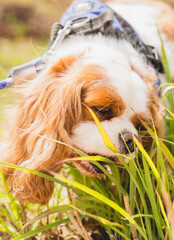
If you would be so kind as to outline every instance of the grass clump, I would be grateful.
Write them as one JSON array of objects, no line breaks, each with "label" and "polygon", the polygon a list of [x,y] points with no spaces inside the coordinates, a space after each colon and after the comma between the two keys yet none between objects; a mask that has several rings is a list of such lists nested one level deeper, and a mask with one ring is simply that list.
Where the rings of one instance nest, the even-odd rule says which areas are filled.
[{"label": "grass clump", "polygon": [[[141,163],[137,150],[135,158],[129,158],[129,164],[127,164],[122,156],[117,154],[124,166],[111,164],[108,171],[98,164],[94,156],[91,160],[106,173],[106,178],[102,180],[93,179],[83,176],[76,170],[72,168],[67,171],[66,166],[62,175],[58,175],[51,177],[42,173],[1,162],[0,165],[8,165],[11,167],[20,169],[46,178],[58,184],[59,188],[55,192],[53,198],[47,207],[28,204],[24,206],[17,202],[13,196],[9,194],[7,185],[1,173],[1,176],[5,192],[1,194],[1,210],[0,227],[2,232],[14,237],[13,239],[27,239],[38,234],[41,237],[46,230],[51,229],[49,234],[55,233],[59,226],[73,224],[79,226],[75,230],[77,236],[87,239],[81,229],[83,225],[79,224],[78,219],[92,218],[98,221],[106,230],[108,235],[108,239],[172,239],[174,233],[172,201],[174,196],[173,177],[173,171],[174,157],[164,143],[155,135],[155,131],[151,130],[150,134],[154,135],[154,142],[152,147],[150,153],[146,152],[140,142],[135,138],[135,143],[142,155]],[[99,122],[96,121],[99,129],[102,133],[103,140],[108,142],[108,137]],[[68,200],[67,204],[60,201],[63,196]],[[31,211],[33,216],[29,221],[28,216]],[[73,180],[68,179],[68,175],[73,175]]]}]

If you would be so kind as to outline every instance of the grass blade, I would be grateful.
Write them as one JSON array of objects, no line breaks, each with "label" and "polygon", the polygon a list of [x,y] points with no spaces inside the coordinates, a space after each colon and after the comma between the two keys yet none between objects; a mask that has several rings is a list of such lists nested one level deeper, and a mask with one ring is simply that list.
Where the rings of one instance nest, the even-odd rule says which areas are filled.
[{"label": "grass blade", "polygon": [[90,108],[85,105],[91,114],[94,119],[95,122],[99,131],[104,142],[106,146],[110,149],[115,153],[119,153],[118,152],[115,147],[110,138],[102,126],[98,119],[94,113]]}]

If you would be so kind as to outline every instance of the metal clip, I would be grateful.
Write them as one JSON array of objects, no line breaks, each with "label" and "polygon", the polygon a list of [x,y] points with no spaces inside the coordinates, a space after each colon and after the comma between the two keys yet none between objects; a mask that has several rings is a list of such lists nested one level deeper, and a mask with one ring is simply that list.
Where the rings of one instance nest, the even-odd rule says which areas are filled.
[{"label": "metal clip", "polygon": [[54,53],[56,48],[60,45],[65,38],[70,32],[71,30],[70,26],[72,25],[72,21],[68,21],[64,27],[63,29],[59,29],[58,34],[57,32],[57,36],[55,40],[48,51],[45,53],[43,57],[47,59],[49,57]]},{"label": "metal clip", "polygon": [[84,26],[89,20],[89,18],[87,18],[83,19],[85,18],[81,19],[82,20],[78,22],[71,20],[69,20],[66,24],[63,29],[59,29],[58,34],[57,32],[57,36],[55,40],[48,51],[45,53],[43,57],[47,59],[48,58],[53,55],[56,49],[71,32],[72,31],[79,28]]},{"label": "metal clip", "polygon": [[85,17],[74,21],[72,21],[71,29],[72,31],[82,27],[86,25],[90,20],[89,17]]},{"label": "metal clip", "polygon": [[161,60],[160,56],[156,48],[152,46],[148,45],[146,45],[148,49],[148,53],[146,55],[147,58],[153,65],[157,70],[158,72],[163,73],[164,73],[164,69],[163,64]]},{"label": "metal clip", "polygon": [[156,48],[152,47],[151,49],[155,60],[159,61],[160,59],[158,52]]}]

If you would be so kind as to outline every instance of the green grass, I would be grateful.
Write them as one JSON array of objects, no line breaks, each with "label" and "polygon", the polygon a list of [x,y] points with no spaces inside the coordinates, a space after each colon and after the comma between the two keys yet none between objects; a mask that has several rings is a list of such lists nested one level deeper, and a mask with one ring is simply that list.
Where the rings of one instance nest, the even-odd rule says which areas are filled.
[{"label": "green grass", "polygon": [[[81,239],[80,236],[84,239],[89,239],[81,223],[85,219],[92,218],[105,228],[108,234],[110,239],[143,239],[150,240],[154,239],[165,240],[174,238],[174,225],[173,221],[174,217],[173,207],[174,191],[174,128],[174,113],[173,104],[174,100],[173,93],[174,86],[171,82],[170,75],[164,49],[163,50],[163,60],[168,83],[163,87],[162,94],[162,100],[166,110],[164,118],[168,129],[168,133],[164,139],[159,139],[156,134],[155,129],[151,130],[147,128],[147,130],[154,139],[151,150],[147,153],[139,141],[135,138],[135,144],[141,153],[141,159],[136,149],[134,158],[130,156],[128,165],[122,155],[118,154],[111,141],[92,111],[91,112],[97,125],[104,142],[110,149],[118,155],[122,165],[116,165],[108,161],[108,166],[107,170],[96,162],[102,159],[99,157],[89,157],[89,160],[102,169],[106,176],[105,179],[100,180],[86,177],[78,172],[70,163],[67,162],[60,174],[54,177],[38,172],[12,165],[10,167],[17,168],[48,179],[55,183],[55,190],[52,198],[47,206],[42,206],[35,204],[22,204],[16,200],[14,196],[10,193],[6,182],[0,171],[0,240],[13,239],[43,239],[45,235],[49,239],[59,233],[65,239]],[[25,61],[22,54],[18,54],[16,49],[10,54],[14,46],[11,47],[7,41],[1,48],[1,54],[0,59],[3,64],[0,69],[1,78],[5,77],[7,69],[15,64],[20,64]],[[11,90],[4,90],[0,92],[1,96],[0,102],[1,118],[1,123],[3,122],[5,107],[14,103],[18,96]],[[29,43],[29,49],[24,42],[18,43],[26,53],[29,60],[37,55]],[[79,152],[80,158],[74,160],[79,160],[84,158],[84,154]],[[5,165],[1,161],[0,165]],[[5,53],[9,53],[8,57]],[[2,129],[0,133],[2,136]]]},{"label": "green grass", "polygon": [[[8,192],[8,188],[5,181],[1,175],[5,192],[0,194],[1,207],[0,216],[1,214],[0,223],[1,231],[5,232],[14,237],[13,239],[27,239],[32,236],[42,233],[50,228],[54,232],[57,227],[62,224],[68,224],[70,221],[68,213],[72,213],[72,209],[80,211],[80,218],[91,217],[98,221],[108,232],[110,239],[114,239],[114,236],[121,236],[121,239],[131,239],[132,229],[139,239],[143,238],[148,240],[153,239],[172,239],[173,229],[172,223],[174,215],[172,217],[172,204],[171,200],[174,197],[173,174],[168,174],[165,165],[174,165],[174,158],[156,135],[154,131],[149,132],[155,137],[153,149],[156,149],[156,154],[153,158],[145,151],[140,143],[135,138],[135,142],[142,154],[142,163],[140,163],[136,152],[136,160],[129,158],[129,165],[123,160],[122,156],[118,155],[124,166],[110,165],[110,172],[107,171],[96,163],[97,158],[92,158],[92,162],[101,168],[106,174],[106,180],[91,179],[83,176],[73,168],[69,169],[65,168],[61,175],[54,176],[54,178],[39,172],[11,165],[8,165],[46,178],[54,182],[57,186],[54,196],[49,205],[49,210],[47,207],[28,204],[24,206],[17,202],[13,196]],[[68,205],[64,203],[62,197],[62,192],[64,188],[69,192],[71,188],[76,195],[75,204],[69,199]],[[105,142],[109,142],[108,137],[97,120],[95,120]],[[163,153],[172,158],[164,165]],[[25,233],[26,229],[21,226],[29,220],[27,232]],[[33,214],[32,220],[26,219],[26,215],[30,213]],[[69,175],[73,176],[73,181],[68,178]],[[61,212],[61,219],[57,219]],[[79,235],[77,229],[75,234]]]}]

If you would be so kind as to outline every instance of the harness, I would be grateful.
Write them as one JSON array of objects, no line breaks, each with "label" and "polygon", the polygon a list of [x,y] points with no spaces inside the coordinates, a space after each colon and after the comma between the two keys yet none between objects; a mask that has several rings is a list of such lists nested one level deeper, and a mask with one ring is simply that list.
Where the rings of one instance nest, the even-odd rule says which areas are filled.
[{"label": "harness", "polygon": [[[129,42],[137,51],[143,55],[146,62],[154,68],[156,72],[157,80],[153,83],[157,87],[161,84],[157,73],[164,73],[163,66],[159,55],[157,51],[154,47],[147,45],[143,42],[137,33],[130,24],[117,13],[112,10],[109,6],[99,0],[76,0],[68,9],[64,14],[60,22],[60,23],[54,23],[51,32],[50,43],[50,47],[48,51],[41,57],[34,60],[27,64],[21,66],[22,71],[25,69],[29,69],[35,73],[33,74],[38,74],[42,70],[49,59],[55,52],[55,49],[67,38],[73,35],[94,35],[100,33],[105,36],[110,36],[118,40],[123,39]],[[11,70],[7,79],[3,81],[0,81],[0,89],[4,88],[6,81],[8,85],[12,85],[12,81],[15,76],[20,72],[20,66]]]},{"label": "harness", "polygon": [[[131,44],[139,53],[143,54],[148,63],[155,67],[156,71],[164,74],[163,66],[159,55],[157,50],[153,47],[149,45],[144,44],[140,37],[130,24],[117,13],[112,10],[109,6],[99,0],[77,0],[70,6],[63,16],[59,24],[53,26],[53,28],[60,28],[60,29],[64,27],[68,21],[72,21],[74,24],[82,22],[86,20],[85,26],[80,26],[74,30],[69,33],[69,37],[71,35],[80,34],[80,35],[84,34],[85,35],[101,33],[106,36],[111,36],[117,39],[124,39],[131,43]],[[54,40],[54,35],[51,39]]]}]

